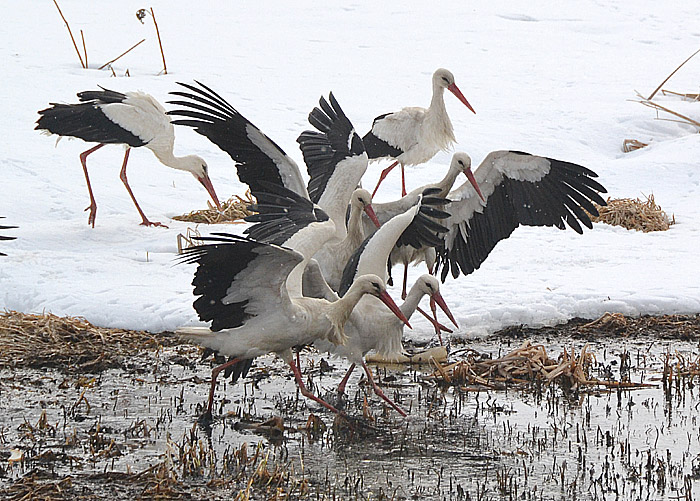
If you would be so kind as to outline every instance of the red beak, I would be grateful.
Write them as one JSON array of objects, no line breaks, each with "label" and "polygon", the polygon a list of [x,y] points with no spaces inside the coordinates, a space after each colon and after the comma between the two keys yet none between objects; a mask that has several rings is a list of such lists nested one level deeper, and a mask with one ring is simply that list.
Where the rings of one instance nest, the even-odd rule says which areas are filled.
[{"label": "red beak", "polygon": [[450,91],[465,105],[474,113],[476,114],[475,110],[473,108],[469,103],[455,83],[453,83],[447,87],[449,91]]},{"label": "red beak", "polygon": [[487,202],[482,194],[471,169],[469,169],[465,171],[465,175],[466,175],[469,181],[483,202]]},{"label": "red beak", "polygon": [[447,305],[442,297],[439,292],[435,292],[431,297],[431,309],[434,308],[432,303],[437,303],[443,311],[448,317],[455,326],[455,327],[459,328],[458,324],[450,311]]},{"label": "red beak", "polygon": [[375,225],[379,229],[381,225],[371,204],[367,204],[369,205],[365,205],[364,210],[367,215]]},{"label": "red beak", "polygon": [[210,195],[216,206],[218,210],[222,209],[210,178],[206,176],[202,178],[197,178],[200,182],[205,188]]},{"label": "red beak", "polygon": [[378,297],[404,324],[410,328],[412,328],[408,320],[393,300],[386,291],[383,291]]}]

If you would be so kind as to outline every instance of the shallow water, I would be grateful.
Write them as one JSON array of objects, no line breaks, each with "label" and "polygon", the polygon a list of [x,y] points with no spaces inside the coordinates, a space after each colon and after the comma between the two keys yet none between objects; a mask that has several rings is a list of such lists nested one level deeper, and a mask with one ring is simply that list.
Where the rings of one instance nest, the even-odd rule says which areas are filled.
[{"label": "shallow water", "polygon": [[[698,357],[697,342],[646,339],[639,340],[593,341],[588,348],[597,355],[593,376],[619,380],[621,368],[630,381],[653,383],[653,387],[633,390],[601,389],[567,393],[557,385],[480,392],[438,387],[428,367],[389,366],[373,368],[386,393],[410,413],[406,420],[387,408],[362,384],[359,371],[350,379],[346,411],[357,419],[351,432],[343,421],[334,426],[334,416],[298,395],[292,376],[280,361],[271,357],[259,358],[247,379],[234,386],[221,381],[216,391],[216,418],[209,431],[195,424],[208,390],[209,364],[198,360],[197,350],[191,347],[169,348],[129,359],[127,370],[109,370],[97,375],[68,375],[55,369],[0,371],[0,414],[0,490],[37,471],[48,472],[54,480],[70,475],[73,483],[99,497],[101,480],[94,474],[143,471],[166,460],[188,496],[198,499],[228,497],[246,484],[205,485],[211,478],[224,478],[231,453],[247,441],[250,452],[261,442],[270,465],[281,464],[294,478],[305,479],[312,499],[640,499],[689,500],[700,494],[700,429],[697,420],[700,398],[697,380],[682,378],[665,389],[660,380],[666,352],[684,354],[689,361]],[[302,356],[303,373],[321,395],[334,388],[348,365],[335,359],[322,374],[319,355]],[[282,439],[240,428],[241,421],[259,423],[273,416],[283,416],[286,429]],[[498,356],[518,346],[521,341],[495,338],[468,344],[472,349]],[[586,341],[540,338],[549,353],[559,354],[563,348],[580,350]],[[314,434],[303,430],[311,411],[321,418],[327,429]],[[12,449],[23,454],[23,461],[9,462]]]}]

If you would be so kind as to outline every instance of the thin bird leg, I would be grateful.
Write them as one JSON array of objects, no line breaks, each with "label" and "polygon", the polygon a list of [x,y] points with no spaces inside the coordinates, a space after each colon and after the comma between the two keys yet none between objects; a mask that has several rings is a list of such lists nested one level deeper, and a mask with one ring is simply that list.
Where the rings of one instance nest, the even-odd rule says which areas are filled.
[{"label": "thin bird leg", "polygon": [[230,360],[223,364],[216,367],[212,370],[211,383],[208,401],[207,410],[207,414],[211,417],[212,413],[214,396],[217,378],[220,372],[233,365],[241,361],[241,358],[236,358],[231,360]]},{"label": "thin bird leg", "polygon": [[401,408],[385,395],[381,389],[377,386],[372,375],[371,371],[363,360],[362,362],[362,366],[366,374],[369,381],[372,386],[374,391],[378,396],[384,400],[398,412],[401,416],[406,417],[407,415]]},{"label": "thin bird leg", "polygon": [[345,375],[338,386],[337,392],[342,395],[345,391],[345,388],[348,382],[349,378],[354,370],[357,364],[353,363],[352,363]]},{"label": "thin bird leg", "polygon": [[405,180],[405,176],[404,165],[402,164],[400,165],[401,169],[401,173],[402,193],[402,197],[406,196],[407,192],[406,191]]},{"label": "thin bird leg", "polygon": [[149,221],[141,209],[128,183],[126,172],[126,168],[130,151],[130,148],[127,148],[126,150],[122,167],[120,174],[120,178],[124,184],[136,207],[138,211],[142,218],[142,222],[141,225],[150,226],[158,226],[166,228],[168,227],[159,222],[153,222]]},{"label": "thin bird leg", "polygon": [[408,263],[404,263],[403,287],[402,292],[402,300],[405,300],[407,296],[407,289],[406,291],[407,285],[408,265]]},{"label": "thin bird leg", "polygon": [[320,398],[316,396],[307,389],[303,382],[301,374],[299,368],[295,365],[293,360],[289,360],[289,365],[293,372],[297,383],[299,387],[302,394],[306,397],[311,399],[325,407],[331,411],[337,414],[341,414],[337,409]]},{"label": "thin bird leg", "polygon": [[90,225],[94,228],[97,207],[93,194],[88,174],[86,163],[87,156],[97,150],[104,146],[104,144],[98,144],[98,145],[80,154],[80,159],[84,172],[91,202],[89,207],[86,208],[85,211],[90,211],[88,222],[89,226]]},{"label": "thin bird leg", "polygon": [[419,307],[415,309],[420,313],[427,319],[428,319],[435,328],[439,338],[440,338],[439,331],[444,331],[449,333],[453,333],[453,330],[437,321],[437,319],[432,317],[427,313]]},{"label": "thin bird leg", "polygon": [[379,186],[389,173],[389,172],[400,162],[396,161],[395,162],[390,165],[390,166],[383,170],[381,174],[377,184],[372,194],[373,198],[377,191]]}]

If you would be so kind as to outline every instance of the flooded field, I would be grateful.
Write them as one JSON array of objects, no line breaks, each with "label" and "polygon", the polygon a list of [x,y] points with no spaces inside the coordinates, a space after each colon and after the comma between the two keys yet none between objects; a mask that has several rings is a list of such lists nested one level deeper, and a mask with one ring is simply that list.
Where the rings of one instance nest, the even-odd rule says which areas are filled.
[{"label": "flooded field", "polygon": [[[570,386],[541,378],[526,382],[496,377],[482,384],[444,379],[435,366],[371,366],[385,392],[410,413],[407,419],[390,410],[371,392],[358,370],[350,381],[344,407],[350,419],[337,418],[299,395],[288,368],[272,357],[259,358],[247,378],[234,386],[221,380],[216,393],[215,419],[209,428],[196,423],[208,391],[210,360],[201,361],[198,348],[179,344],[169,333],[161,335],[161,347],[145,347],[121,358],[116,366],[44,364],[35,368],[20,358],[0,369],[0,499],[278,499],[645,500],[691,500],[700,497],[700,347],[700,318],[672,317],[662,321],[641,323],[625,319],[582,328],[584,321],[542,330],[512,328],[481,340],[451,346],[449,361],[496,359],[526,343],[543,346],[554,360],[563,353],[592,353],[587,376],[605,383]],[[334,402],[334,390],[348,364],[304,351],[301,356],[303,376],[317,393]]]}]

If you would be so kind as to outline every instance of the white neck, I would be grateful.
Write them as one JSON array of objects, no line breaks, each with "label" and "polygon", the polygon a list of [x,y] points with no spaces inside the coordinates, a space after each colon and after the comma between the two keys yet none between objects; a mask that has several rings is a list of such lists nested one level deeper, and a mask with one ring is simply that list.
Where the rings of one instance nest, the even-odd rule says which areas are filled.
[{"label": "white neck", "polygon": [[357,248],[362,242],[364,238],[364,233],[362,223],[362,209],[354,204],[352,203],[347,228],[347,234],[344,240],[344,243],[353,248]]},{"label": "white neck", "polygon": [[346,293],[343,297],[334,302],[328,304],[326,314],[331,324],[331,331],[328,336],[328,340],[336,344],[344,344],[347,340],[344,330],[344,326],[353,310],[364,294],[357,285],[356,281]]},{"label": "white neck", "polygon": [[419,289],[415,283],[408,293],[406,298],[400,308],[403,314],[410,320],[410,318],[415,311],[418,306],[420,301],[425,294],[425,293]]},{"label": "white neck", "polygon": [[172,147],[169,148],[165,147],[158,148],[150,147],[154,154],[159,160],[163,164],[174,169],[186,171],[190,172],[191,170],[190,166],[192,165],[191,155],[188,155],[180,157],[174,155]]}]

